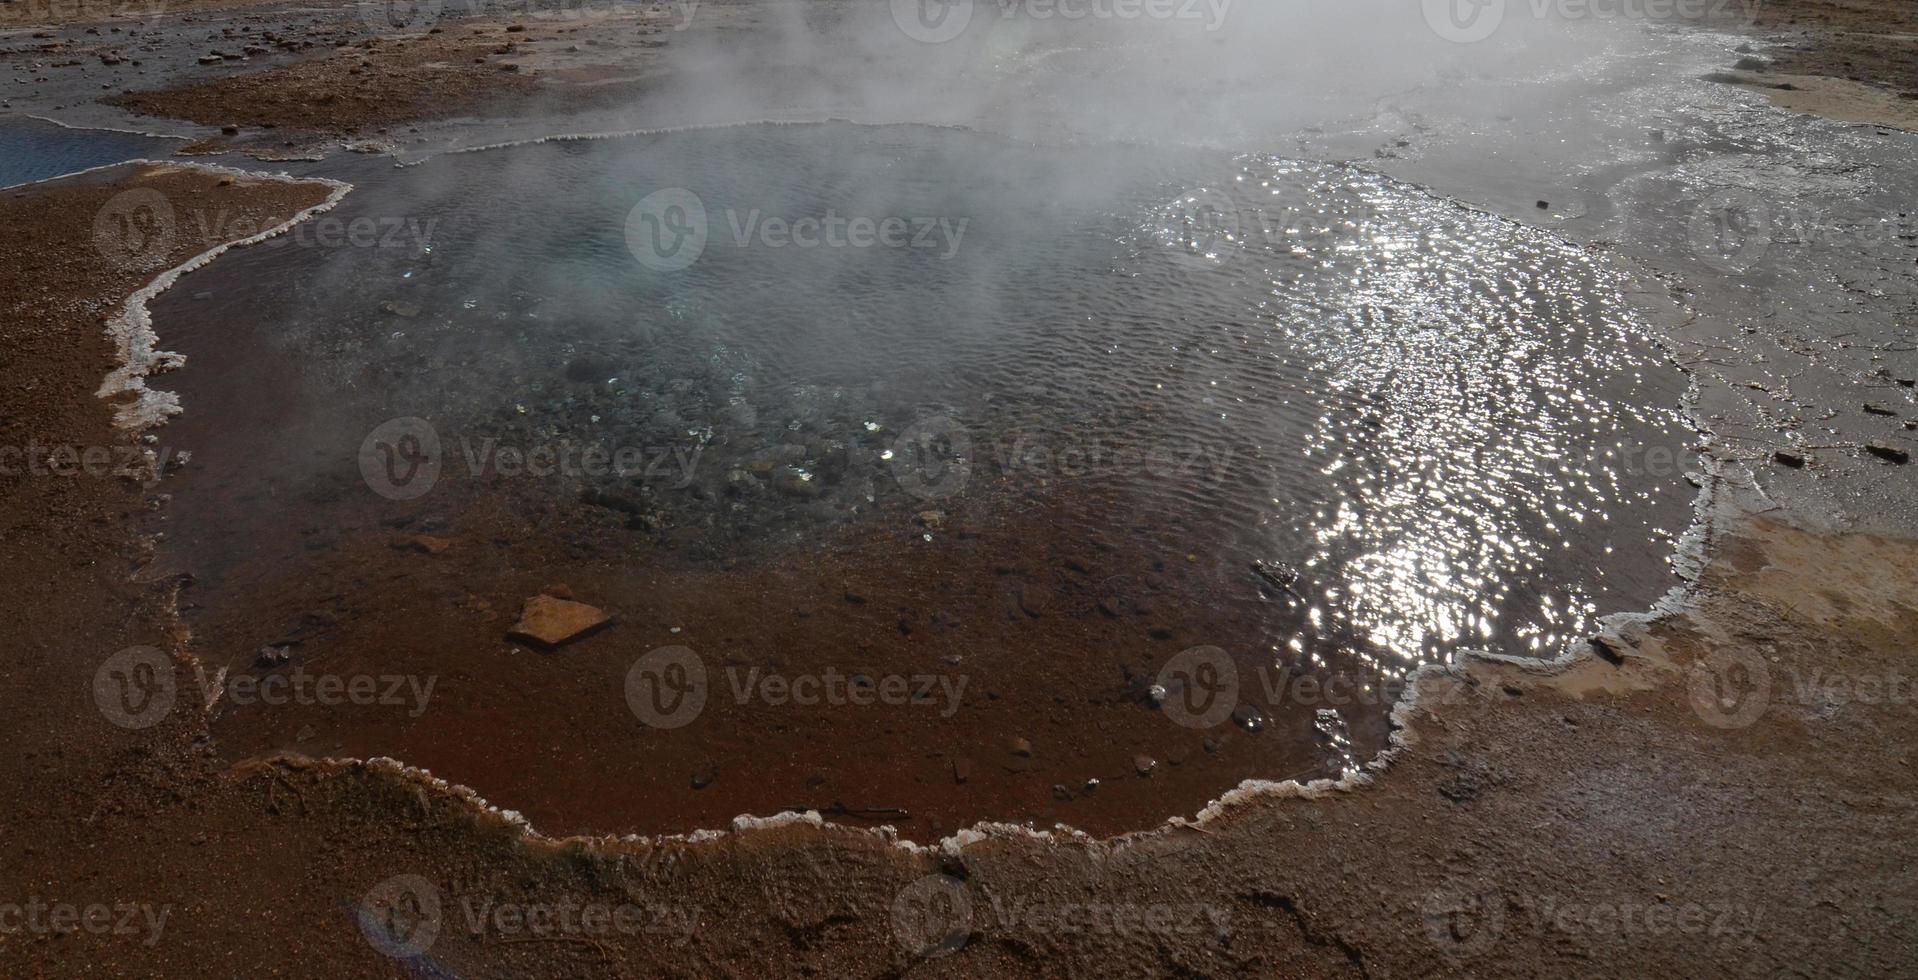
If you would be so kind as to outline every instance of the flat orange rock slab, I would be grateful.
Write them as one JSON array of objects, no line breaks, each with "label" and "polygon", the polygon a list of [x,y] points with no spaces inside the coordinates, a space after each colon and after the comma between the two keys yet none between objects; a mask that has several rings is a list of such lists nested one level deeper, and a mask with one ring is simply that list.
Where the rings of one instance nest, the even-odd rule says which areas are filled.
[{"label": "flat orange rock slab", "polygon": [[612,622],[612,617],[600,609],[586,604],[542,594],[527,600],[518,621],[508,632],[509,638],[524,640],[548,647],[556,647],[602,628]]}]

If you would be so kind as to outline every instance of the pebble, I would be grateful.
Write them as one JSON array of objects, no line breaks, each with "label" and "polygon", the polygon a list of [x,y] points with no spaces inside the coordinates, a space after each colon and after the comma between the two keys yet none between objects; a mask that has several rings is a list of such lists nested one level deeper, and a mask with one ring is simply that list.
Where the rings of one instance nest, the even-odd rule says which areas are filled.
[{"label": "pebble", "polygon": [[519,620],[508,632],[508,638],[527,640],[546,647],[556,647],[610,624],[611,616],[592,606],[542,594],[526,601]]},{"label": "pebble", "polygon": [[1258,732],[1265,726],[1265,719],[1262,712],[1255,706],[1248,704],[1242,704],[1235,708],[1232,714],[1233,721],[1249,732]]},{"label": "pebble", "polygon": [[1026,738],[1014,738],[1008,747],[1012,754],[1022,757],[1030,757],[1033,753],[1033,749],[1031,744]]}]

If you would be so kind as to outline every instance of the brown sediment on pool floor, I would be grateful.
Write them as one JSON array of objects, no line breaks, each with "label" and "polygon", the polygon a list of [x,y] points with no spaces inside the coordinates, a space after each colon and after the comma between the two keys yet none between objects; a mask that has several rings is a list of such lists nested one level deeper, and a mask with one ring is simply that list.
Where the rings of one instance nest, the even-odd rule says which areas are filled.
[{"label": "brown sediment on pool floor", "polygon": [[[576,507],[517,512],[507,494],[436,487],[429,518],[373,507],[357,522],[262,530],[256,549],[233,568],[182,592],[195,655],[214,669],[277,689],[275,705],[251,694],[219,704],[212,728],[221,752],[234,760],[286,751],[315,756],[392,757],[473,789],[550,833],[676,833],[727,826],[736,814],[815,809],[853,825],[887,825],[926,841],[982,820],[1066,824],[1101,835],[1153,827],[1172,814],[1193,813],[1245,779],[1335,776],[1346,763],[1315,727],[1314,709],[1269,696],[1292,679],[1262,642],[1273,618],[1298,614],[1246,570],[1227,578],[1190,557],[1208,550],[1201,535],[1111,507],[1111,533],[1085,540],[1056,531],[1086,524],[1064,512],[1092,503],[1059,491],[1036,497],[978,494],[935,511],[880,511],[828,533],[814,545],[723,561],[698,561],[632,536],[612,554],[581,556],[579,542],[614,534]],[[614,624],[553,649],[508,639],[525,601],[547,589],[613,614]],[[1193,693],[1203,719],[1160,704],[1152,687],[1185,650],[1216,647],[1243,679],[1231,691]],[[1367,759],[1384,745],[1391,693],[1358,690],[1375,679],[1350,663],[1308,672],[1320,683],[1341,669],[1345,694],[1331,697],[1352,721],[1350,752]],[[379,677],[394,697],[320,705],[311,688],[323,677]],[[691,666],[699,689],[689,704],[671,686]]]}]

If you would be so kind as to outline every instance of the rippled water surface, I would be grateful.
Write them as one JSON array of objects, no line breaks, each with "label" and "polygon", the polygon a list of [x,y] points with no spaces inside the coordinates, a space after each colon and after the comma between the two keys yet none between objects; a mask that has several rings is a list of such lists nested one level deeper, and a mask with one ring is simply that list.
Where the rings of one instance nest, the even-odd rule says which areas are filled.
[{"label": "rippled water surface", "polygon": [[[392,455],[398,430],[369,438],[387,419],[419,418],[439,444],[438,465],[533,513],[595,514],[594,553],[641,567],[771,561],[894,515],[926,514],[926,541],[950,534],[938,515],[1005,513],[1036,501],[1050,508],[1046,536],[1143,556],[1157,572],[1113,576],[1094,588],[1124,597],[1173,565],[1199,575],[1220,634],[1180,637],[1227,648],[1245,665],[1334,669],[1375,681],[1471,646],[1548,656],[1605,612],[1643,608],[1672,584],[1666,556],[1688,517],[1687,430],[1677,412],[1683,380],[1642,335],[1609,270],[1577,247],[1362,170],[1266,157],[1114,146],[1034,147],[955,130],[829,125],[726,129],[490,150],[367,175],[339,209],[303,234],[232,254],[156,304],[159,334],[190,357],[179,436],[195,447],[205,491],[179,499],[173,546],[213,582],[257,553],[262,526],[338,523],[340,513],[390,508],[358,466],[363,447]],[[543,448],[582,464],[531,478],[507,451]]]},{"label": "rippled water surface", "polygon": [[[1465,645],[1542,652],[1590,627],[1593,613],[1642,606],[1668,586],[1662,553],[1684,520],[1686,431],[1676,413],[1682,380],[1640,335],[1608,272],[1574,246],[1357,170],[1261,157],[1022,147],[950,130],[827,126],[743,129],[525,147],[442,159],[363,186],[325,228],[235,257],[194,284],[216,294],[161,332],[187,346],[238,321],[262,325],[306,379],[285,397],[297,423],[329,422],[354,405],[353,443],[381,416],[429,419],[458,466],[488,444],[700,449],[690,494],[674,494],[680,471],[578,478],[586,488],[647,497],[644,530],[697,525],[677,540],[708,556],[806,536],[890,496],[927,503],[1010,484],[1089,486],[1212,528],[1226,565],[1262,560],[1293,566],[1309,620],[1274,630],[1293,649],[1358,639],[1401,665]],[[687,269],[655,251],[648,209],[682,189],[706,211],[704,249]],[[767,220],[821,219],[813,246],[767,231]]]},{"label": "rippled water surface", "polygon": [[0,119],[0,187],[49,178],[84,169],[146,156],[160,156],[171,152],[176,142],[124,133],[71,129],[31,119]]}]

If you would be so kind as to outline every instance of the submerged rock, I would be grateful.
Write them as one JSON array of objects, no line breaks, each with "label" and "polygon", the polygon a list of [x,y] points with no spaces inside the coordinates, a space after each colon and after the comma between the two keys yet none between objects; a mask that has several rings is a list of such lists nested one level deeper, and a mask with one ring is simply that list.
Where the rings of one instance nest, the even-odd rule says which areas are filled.
[{"label": "submerged rock", "polygon": [[452,542],[447,538],[421,534],[401,538],[393,544],[396,549],[417,551],[422,553],[436,555],[441,554],[450,549]]},{"label": "submerged rock", "polygon": [[1300,574],[1291,566],[1281,562],[1270,562],[1262,560],[1256,560],[1251,563],[1252,570],[1268,583],[1282,590],[1289,589],[1297,580]]},{"label": "submerged rock", "polygon": [[773,487],[779,492],[788,496],[805,499],[817,498],[821,495],[822,487],[811,473],[794,466],[782,466],[772,470],[771,479]]},{"label": "submerged rock", "polygon": [[604,627],[611,622],[611,617],[600,608],[543,594],[527,600],[519,620],[508,632],[508,638],[530,641],[549,648],[561,645]]}]

